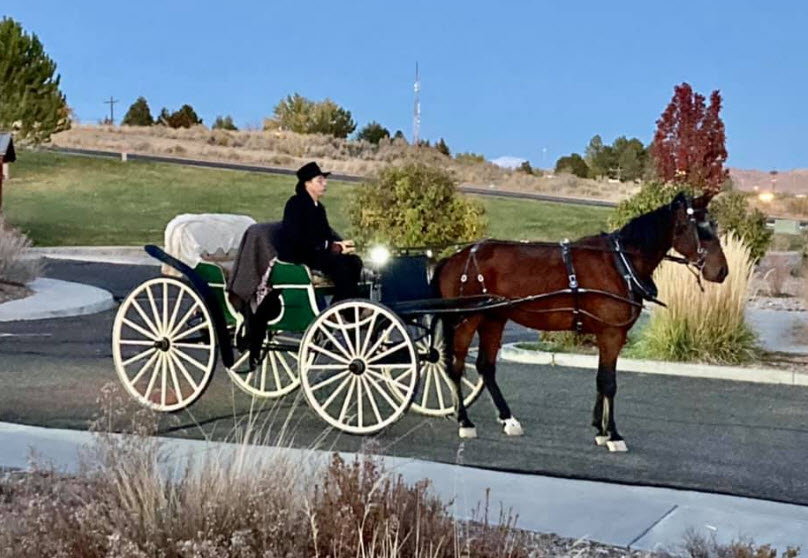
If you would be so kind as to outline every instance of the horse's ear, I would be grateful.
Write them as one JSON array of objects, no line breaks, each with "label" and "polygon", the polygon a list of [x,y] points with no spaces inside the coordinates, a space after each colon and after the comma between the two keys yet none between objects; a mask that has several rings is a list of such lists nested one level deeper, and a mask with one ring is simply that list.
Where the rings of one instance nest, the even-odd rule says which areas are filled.
[{"label": "horse's ear", "polygon": [[707,191],[697,198],[693,198],[693,206],[698,209],[706,209],[711,201],[715,194],[715,193],[711,191]]},{"label": "horse's ear", "polygon": [[671,203],[671,207],[676,207],[684,205],[686,205],[687,200],[684,192],[680,191],[674,198]]}]

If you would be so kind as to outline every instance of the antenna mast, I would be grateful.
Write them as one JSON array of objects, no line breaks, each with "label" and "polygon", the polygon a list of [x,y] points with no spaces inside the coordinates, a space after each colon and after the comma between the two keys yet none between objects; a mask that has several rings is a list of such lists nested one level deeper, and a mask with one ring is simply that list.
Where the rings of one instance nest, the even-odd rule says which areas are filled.
[{"label": "antenna mast", "polygon": [[419,141],[420,123],[420,103],[419,99],[420,83],[418,64],[416,61],[415,81],[414,86],[414,103],[413,126],[413,145],[418,145]]}]

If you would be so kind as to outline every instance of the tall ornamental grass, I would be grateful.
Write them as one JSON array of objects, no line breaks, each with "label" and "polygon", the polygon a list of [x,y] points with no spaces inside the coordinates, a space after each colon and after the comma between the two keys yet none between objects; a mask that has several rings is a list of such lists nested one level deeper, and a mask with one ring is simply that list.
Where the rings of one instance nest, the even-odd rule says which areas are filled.
[{"label": "tall ornamental grass", "polygon": [[693,274],[681,265],[664,261],[653,277],[659,288],[659,298],[667,304],[668,308],[654,307],[649,324],[640,342],[640,351],[644,357],[675,361],[699,361],[712,363],[737,364],[752,361],[758,354],[756,335],[746,323],[744,312],[753,273],[753,261],[748,247],[734,235],[727,235],[722,238],[722,245],[729,265],[729,276],[720,284],[703,281],[704,289],[702,293]]}]

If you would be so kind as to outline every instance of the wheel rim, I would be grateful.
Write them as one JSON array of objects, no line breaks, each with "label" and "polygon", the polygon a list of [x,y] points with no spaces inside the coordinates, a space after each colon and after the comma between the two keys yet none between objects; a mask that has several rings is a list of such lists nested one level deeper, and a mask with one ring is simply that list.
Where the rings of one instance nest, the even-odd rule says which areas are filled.
[{"label": "wheel rim", "polygon": [[[300,385],[300,380],[297,351],[265,351],[268,342],[266,337],[261,351],[264,357],[255,370],[249,371],[249,350],[237,356],[234,366],[226,369],[230,378],[241,390],[250,395],[263,398],[277,398],[291,392]],[[277,335],[272,337],[272,342],[297,345],[299,340],[292,337]]]},{"label": "wheel rim", "polygon": [[299,359],[302,385],[310,406],[327,422],[342,431],[359,434],[368,434],[377,432],[400,418],[409,406],[417,384],[418,372],[415,348],[403,322],[386,307],[366,301],[343,301],[320,314],[309,327],[302,342]]},{"label": "wheel rim", "polygon": [[167,412],[179,410],[193,403],[202,393],[209,383],[215,364],[216,355],[215,334],[211,317],[204,303],[192,289],[180,281],[168,278],[157,278],[145,282],[128,295],[119,308],[113,326],[113,358],[116,371],[127,392],[140,403],[155,410]]},{"label": "wheel rim", "polygon": [[[453,384],[446,371],[446,364],[447,360],[443,337],[442,327],[438,326],[434,331],[436,340],[432,340],[432,331],[428,322],[426,326],[428,333],[419,335],[415,343],[416,351],[421,359],[420,372],[420,382],[410,408],[416,413],[428,416],[443,417],[448,416],[455,412],[455,396]],[[461,392],[463,396],[464,405],[468,407],[474,402],[481,392],[484,386],[483,382],[473,365],[465,363],[465,372],[461,380]]]}]

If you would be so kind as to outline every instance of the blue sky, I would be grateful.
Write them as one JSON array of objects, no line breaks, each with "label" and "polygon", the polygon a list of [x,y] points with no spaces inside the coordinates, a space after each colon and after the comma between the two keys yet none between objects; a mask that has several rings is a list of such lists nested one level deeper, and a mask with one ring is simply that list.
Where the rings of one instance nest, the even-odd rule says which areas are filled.
[{"label": "blue sky", "polygon": [[360,127],[372,119],[411,137],[414,64],[418,60],[422,78],[422,137],[433,140],[443,137],[453,152],[473,151],[491,158],[507,155],[527,158],[536,166],[551,166],[559,156],[583,149],[596,132],[609,142],[619,135],[635,136],[647,143],[675,85],[685,80],[705,95],[717,88],[723,94],[729,164],[733,167],[784,170],[808,167],[808,31],[808,3],[799,1],[557,2],[522,1],[502,2],[283,2],[235,0],[228,2],[155,1],[125,2],[11,0],[0,7],[0,14],[11,16],[40,37],[59,70],[68,102],[82,121],[95,123],[109,112],[103,100],[116,96],[116,120],[140,94],[146,97],[154,113],[189,102],[209,125],[217,115],[231,114],[238,125],[259,125],[282,97],[295,91],[317,100],[329,97],[350,110]]}]

